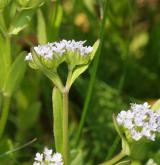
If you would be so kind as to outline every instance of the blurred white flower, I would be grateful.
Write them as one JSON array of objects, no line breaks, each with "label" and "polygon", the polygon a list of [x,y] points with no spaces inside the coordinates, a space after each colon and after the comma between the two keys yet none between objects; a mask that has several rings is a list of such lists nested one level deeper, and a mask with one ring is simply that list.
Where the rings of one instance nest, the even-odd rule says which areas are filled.
[{"label": "blurred white flower", "polygon": [[147,165],[158,165],[153,159],[149,159],[146,164]]},{"label": "blurred white flower", "polygon": [[42,154],[40,153],[36,153],[35,162],[34,161],[33,165],[63,165],[62,155],[59,153],[53,153],[52,149],[45,148]]},{"label": "blurred white flower", "polygon": [[43,154],[37,153],[36,154],[35,160],[41,162],[43,161]]},{"label": "blurred white flower", "polygon": [[127,111],[121,111],[117,116],[117,120],[118,124],[122,126],[125,130],[129,130],[130,133],[133,139],[137,141],[144,137],[150,140],[154,141],[155,139],[156,132],[160,132],[160,111],[155,112],[151,110],[149,105],[147,104],[149,103],[146,103],[142,104],[131,104],[131,108]]}]

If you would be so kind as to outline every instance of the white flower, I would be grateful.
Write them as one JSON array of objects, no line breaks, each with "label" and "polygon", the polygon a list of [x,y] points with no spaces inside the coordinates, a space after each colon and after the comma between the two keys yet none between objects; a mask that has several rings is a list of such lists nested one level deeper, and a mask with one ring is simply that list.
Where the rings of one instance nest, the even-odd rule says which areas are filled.
[{"label": "white flower", "polygon": [[[82,56],[83,56],[87,55],[92,52],[93,48],[90,46],[84,46],[82,45],[86,42],[84,41],[67,40],[63,40],[59,42],[54,42],[42,45],[35,46],[34,49],[38,55],[44,58],[45,59],[49,60],[55,58],[59,56],[60,57],[64,55],[68,52],[75,52],[73,53],[78,54]],[[28,54],[25,58],[26,61],[32,61],[32,55],[33,54],[29,53]]]},{"label": "white flower", "polygon": [[146,164],[147,165],[158,165],[153,159],[149,159]]},{"label": "white flower", "polygon": [[127,111],[121,111],[117,116],[117,120],[118,124],[122,126],[125,129],[129,130],[130,133],[133,139],[137,141],[144,137],[150,140],[154,141],[155,139],[156,132],[160,132],[160,111],[155,112],[150,109],[150,105],[147,104],[149,103],[146,103],[142,104],[131,104],[131,108]]},{"label": "white flower", "polygon": [[53,153],[52,149],[45,148],[42,154],[41,153],[37,153],[35,159],[35,163],[34,161],[33,165],[63,165],[62,155],[59,153]]},{"label": "white flower", "polygon": [[45,147],[44,152],[45,155],[52,155],[52,149],[49,149]]},{"label": "white flower", "polygon": [[34,162],[33,165],[42,165],[38,162]]},{"label": "white flower", "polygon": [[62,155],[59,153],[55,153],[52,158],[52,162],[53,161],[57,163],[62,161]]},{"label": "white flower", "polygon": [[43,154],[37,153],[36,154],[35,160],[41,162],[43,161]]},{"label": "white flower", "polygon": [[33,54],[29,53],[28,54],[25,58],[26,61],[32,61],[32,55]]}]

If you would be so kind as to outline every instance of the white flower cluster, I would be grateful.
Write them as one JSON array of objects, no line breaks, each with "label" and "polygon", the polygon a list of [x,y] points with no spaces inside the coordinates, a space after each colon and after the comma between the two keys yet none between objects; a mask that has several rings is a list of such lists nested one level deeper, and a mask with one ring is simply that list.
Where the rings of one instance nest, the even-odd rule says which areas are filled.
[{"label": "white flower cluster", "polygon": [[32,164],[35,165],[63,165],[62,156],[60,153],[53,153],[52,149],[45,148],[43,152],[44,153],[36,153],[36,155],[34,159],[36,161]]},{"label": "white flower cluster", "polygon": [[[63,40],[59,42],[54,42],[43,45],[39,45],[35,47],[34,48],[37,54],[45,58],[46,59],[52,59],[54,57],[61,56],[67,53],[68,52],[75,52],[73,53],[78,54],[82,56],[83,56],[87,55],[92,52],[93,48],[90,46],[83,46],[85,42],[86,41],[82,41],[68,40]],[[30,61],[32,60],[32,55],[33,54],[29,53],[28,54],[25,59],[25,60]]]},{"label": "white flower cluster", "polygon": [[143,104],[131,104],[131,108],[127,111],[122,111],[118,114],[117,119],[118,124],[122,126],[123,126],[123,128],[129,131],[133,139],[137,141],[144,137],[150,140],[154,141],[156,132],[160,132],[160,110],[155,112],[151,110],[149,105],[147,104],[149,103],[145,103]]}]

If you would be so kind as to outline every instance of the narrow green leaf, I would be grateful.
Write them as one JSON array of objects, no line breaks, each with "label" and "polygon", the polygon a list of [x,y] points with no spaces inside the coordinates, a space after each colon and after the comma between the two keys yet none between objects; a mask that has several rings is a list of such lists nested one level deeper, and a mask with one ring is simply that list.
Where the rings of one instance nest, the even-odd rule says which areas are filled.
[{"label": "narrow green leaf", "polygon": [[76,67],[73,71],[72,76],[70,82],[70,87],[76,79],[77,78],[86,70],[87,70],[87,69],[89,65],[93,59],[96,53],[99,46],[99,42],[101,41],[97,40],[94,44],[93,46],[93,50],[91,54],[90,55],[90,62],[89,60],[88,64],[76,66]]},{"label": "narrow green leaf", "polygon": [[7,28],[4,20],[3,13],[1,13],[0,16],[0,30],[3,35],[5,35],[7,31]]},{"label": "narrow green leaf", "polygon": [[26,27],[27,27],[27,26],[31,20],[32,17],[34,13],[34,10],[24,10],[22,11],[15,16],[11,24],[9,30],[10,28],[9,32],[10,36],[12,33],[12,35],[16,35],[22,30]]},{"label": "narrow green leaf", "polygon": [[80,151],[78,151],[77,155],[75,157],[71,162],[71,165],[84,165],[83,157],[83,153],[80,149]]},{"label": "narrow green leaf", "polygon": [[62,115],[63,111],[62,107],[63,103],[62,96],[59,90],[57,89],[59,88],[54,87],[52,96],[53,110],[54,127],[53,129],[55,140],[56,151],[62,153],[63,149],[63,136],[62,121],[63,123],[62,119],[63,117]]},{"label": "narrow green leaf", "polygon": [[0,33],[0,78],[1,76],[0,83],[0,89],[1,91],[4,85],[5,80],[11,65],[11,61],[10,46],[10,39],[6,37],[5,39]]},{"label": "narrow green leaf", "polygon": [[154,111],[160,110],[160,99],[159,99],[152,105],[151,109]]},{"label": "narrow green leaf", "polygon": [[4,93],[9,96],[11,96],[14,91],[19,85],[21,81],[24,76],[25,71],[26,67],[26,65],[24,59],[24,53],[22,52],[16,59],[11,66],[10,71],[9,69],[8,73],[4,86]]},{"label": "narrow green leaf", "polygon": [[122,161],[114,165],[130,165],[131,161],[129,160],[124,160],[126,161]]},{"label": "narrow green leaf", "polygon": [[39,9],[37,13],[37,22],[38,20],[37,25],[37,31],[38,35],[37,33],[38,39],[38,43],[43,44],[45,44],[47,41],[46,29],[46,25],[44,17],[42,11]]},{"label": "narrow green leaf", "polygon": [[61,24],[63,16],[63,12],[62,3],[61,5],[60,1],[55,1],[50,7],[50,14],[48,18],[49,22],[48,33],[49,33],[48,37],[50,42],[51,41],[56,40],[59,34],[59,29],[61,28],[59,28]]},{"label": "narrow green leaf", "polygon": [[87,65],[81,65],[76,67],[73,71],[70,83],[70,87],[76,79],[77,78],[87,69],[89,64],[85,64]]},{"label": "narrow green leaf", "polygon": [[99,38],[94,44],[93,46],[93,50],[90,56],[91,60],[92,61],[98,49],[100,42]]},{"label": "narrow green leaf", "polygon": [[113,122],[116,130],[120,137],[122,141],[122,148],[123,152],[127,155],[130,155],[131,151],[130,152],[130,147],[128,143],[121,130],[117,122],[115,115],[113,113]]},{"label": "narrow green leaf", "polygon": [[8,5],[11,0],[0,0],[0,9],[2,9]]}]

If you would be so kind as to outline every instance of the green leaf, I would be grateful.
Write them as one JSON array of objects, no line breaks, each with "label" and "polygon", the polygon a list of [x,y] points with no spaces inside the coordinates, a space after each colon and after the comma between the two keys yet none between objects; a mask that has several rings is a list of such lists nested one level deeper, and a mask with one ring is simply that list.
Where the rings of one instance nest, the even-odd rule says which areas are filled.
[{"label": "green leaf", "polygon": [[114,165],[130,165],[131,161],[129,160],[124,160],[126,161],[122,161]]},{"label": "green leaf", "polygon": [[90,55],[91,60],[93,60],[94,57],[98,49],[100,42],[99,38],[94,44],[93,46],[93,50],[91,54]]},{"label": "green leaf", "polygon": [[48,34],[49,41],[52,41],[57,39],[59,34],[59,29],[61,28],[59,28],[61,24],[63,16],[63,12],[62,3],[61,5],[60,1],[55,1],[55,3],[51,5],[50,10],[50,14],[48,18],[49,22],[49,27],[46,28],[48,28],[48,32],[49,36]]},{"label": "green leaf", "polygon": [[10,2],[12,0],[0,0],[0,9],[2,9],[7,6]]},{"label": "green leaf", "polygon": [[38,39],[38,43],[43,44],[45,44],[47,41],[46,29],[46,25],[44,17],[42,11],[39,9],[37,13],[37,18],[38,22],[37,23],[37,31],[38,35],[37,33]]},{"label": "green leaf", "polygon": [[[40,110],[41,104],[40,102],[34,102],[33,104],[29,105],[30,106],[26,108],[28,109],[19,109],[19,113],[18,118],[19,116],[18,120],[19,124],[18,125],[20,130],[25,131],[35,125],[33,124],[36,124],[37,120],[38,119]],[[27,118],[26,117],[26,116],[31,116]]]},{"label": "green leaf", "polygon": [[58,76],[57,72],[55,71],[57,70],[49,69],[45,66],[43,65],[39,57],[36,53],[32,47],[31,51],[32,53],[33,61],[36,65],[49,79],[53,81],[54,85],[55,85],[61,90],[63,90],[63,85],[59,77]]},{"label": "green leaf", "polygon": [[87,70],[89,64],[85,64],[87,65],[81,65],[76,67],[73,71],[72,76],[70,81],[70,85],[68,86],[71,86],[76,79],[86,70]]},{"label": "green leaf", "polygon": [[62,146],[63,148],[63,131],[62,127],[63,128],[62,124],[63,120],[62,121],[63,115],[63,111],[62,107],[63,104],[61,92],[57,89],[59,88],[54,87],[52,95],[53,111],[54,127],[53,131],[54,133],[55,141],[56,151],[62,153],[63,149]]},{"label": "green leaf", "polygon": [[28,25],[32,18],[34,13],[34,10],[24,10],[20,12],[14,17],[9,29],[9,34],[12,35],[16,35]]},{"label": "green leaf", "polygon": [[4,20],[3,13],[1,13],[0,16],[0,30],[3,35],[5,35],[7,31],[7,28]]},{"label": "green leaf", "polygon": [[11,61],[10,46],[10,42],[9,38],[6,37],[5,39],[1,34],[0,36],[0,78],[1,76],[0,81],[0,89],[1,91],[4,85],[4,83],[6,79],[6,77],[11,66]]},{"label": "green leaf", "polygon": [[93,48],[93,50],[91,54],[90,55],[90,59],[89,63],[88,63],[84,65],[82,65],[76,66],[74,70],[73,71],[72,76],[70,81],[70,85],[68,86],[71,86],[76,79],[86,70],[87,70],[87,69],[89,65],[93,59],[96,53],[99,46],[100,41],[98,40],[94,43]]},{"label": "green leaf", "polygon": [[9,96],[13,95],[12,94],[19,85],[24,76],[25,71],[26,67],[26,64],[24,60],[24,53],[22,52],[16,59],[11,66],[9,71],[8,72],[8,76],[7,74],[6,80],[4,86],[4,93]]},{"label": "green leaf", "polygon": [[80,149],[77,154],[71,162],[71,165],[84,165],[83,157],[83,153]]},{"label": "green leaf", "polygon": [[154,111],[160,110],[160,99],[159,99],[152,105],[151,109]]},{"label": "green leaf", "polygon": [[117,122],[115,115],[113,113],[113,122],[116,130],[120,137],[122,141],[122,148],[123,152],[127,155],[130,155],[131,153],[130,147],[128,143],[126,138],[124,137],[123,133],[120,128]]}]

